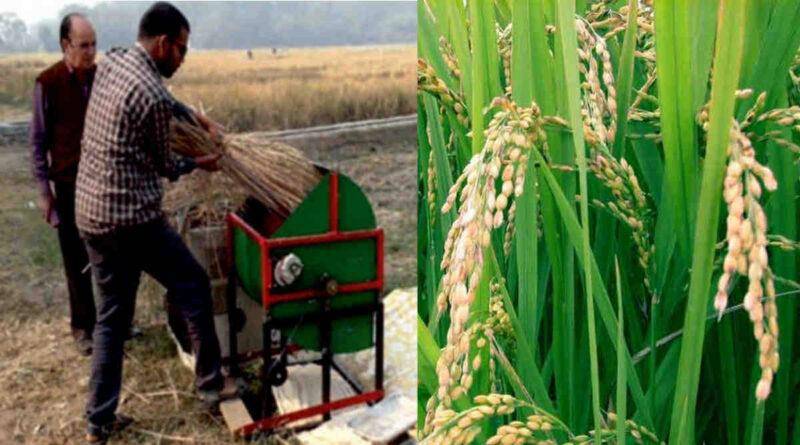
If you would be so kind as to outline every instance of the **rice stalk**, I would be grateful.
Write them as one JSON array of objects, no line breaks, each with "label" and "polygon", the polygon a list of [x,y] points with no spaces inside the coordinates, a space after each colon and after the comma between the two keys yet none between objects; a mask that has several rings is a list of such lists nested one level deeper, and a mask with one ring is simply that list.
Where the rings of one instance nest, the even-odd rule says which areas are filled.
[{"label": "rice stalk", "polygon": [[226,135],[221,142],[214,141],[208,132],[190,123],[173,119],[170,128],[170,148],[180,154],[193,157],[212,154],[221,154],[218,163],[224,173],[238,183],[250,194],[281,216],[286,217],[294,210],[321,179],[321,174],[313,164],[298,150],[286,144],[274,141],[263,141],[247,135]]}]

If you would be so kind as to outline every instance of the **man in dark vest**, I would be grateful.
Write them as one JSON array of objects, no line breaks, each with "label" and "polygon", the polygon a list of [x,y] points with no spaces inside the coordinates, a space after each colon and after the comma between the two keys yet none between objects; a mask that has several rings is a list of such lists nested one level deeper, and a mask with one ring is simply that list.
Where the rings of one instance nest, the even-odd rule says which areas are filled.
[{"label": "man in dark vest", "polygon": [[39,190],[39,206],[43,212],[45,221],[57,230],[68,288],[72,334],[79,352],[86,356],[91,354],[92,334],[96,318],[91,279],[88,267],[88,256],[75,224],[75,184],[80,154],[80,147],[85,115],[95,72],[96,39],[94,30],[90,22],[82,14],[72,13],[63,18],[60,28],[60,43],[63,54],[63,59],[46,69],[36,78],[30,136],[31,136],[33,171]]}]

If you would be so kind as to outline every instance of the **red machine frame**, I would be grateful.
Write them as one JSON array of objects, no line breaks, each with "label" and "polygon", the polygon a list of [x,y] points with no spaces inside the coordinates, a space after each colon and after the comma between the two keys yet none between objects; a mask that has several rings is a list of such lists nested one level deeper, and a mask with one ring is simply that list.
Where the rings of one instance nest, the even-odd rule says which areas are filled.
[{"label": "red machine frame", "polygon": [[[311,289],[272,294],[272,265],[269,255],[272,249],[356,240],[374,239],[376,243],[376,279],[372,281],[337,285],[335,294],[361,292],[371,290],[381,293],[384,281],[384,234],[382,229],[341,232],[339,228],[339,178],[337,172],[331,172],[329,188],[329,230],[322,234],[271,239],[264,237],[233,212],[227,215],[227,241],[231,266],[228,285],[229,341],[229,364],[232,374],[237,373],[237,364],[242,358],[238,352],[234,316],[236,304],[236,275],[233,247],[233,230],[238,227],[259,245],[260,253],[262,284],[262,305],[265,315],[262,327],[263,344],[261,355],[264,360],[262,376],[262,398],[272,397],[267,373],[272,366],[274,351],[271,345],[272,321],[268,311],[272,304],[318,298],[323,303],[321,312],[317,315],[323,340],[322,357],[320,361],[323,367],[322,404],[275,416],[270,414],[238,429],[235,434],[246,437],[260,431],[269,431],[294,421],[322,414],[325,420],[329,419],[332,411],[357,404],[376,402],[384,398],[383,381],[383,304],[379,294],[375,305],[360,309],[360,312],[375,312],[375,347],[376,353],[375,386],[372,391],[361,392],[356,385],[333,360],[330,344],[330,320],[333,316],[358,313],[352,309],[335,311],[330,308],[330,298],[333,294],[327,289]],[[353,396],[330,401],[330,377],[331,367],[343,376],[360,394]]]}]

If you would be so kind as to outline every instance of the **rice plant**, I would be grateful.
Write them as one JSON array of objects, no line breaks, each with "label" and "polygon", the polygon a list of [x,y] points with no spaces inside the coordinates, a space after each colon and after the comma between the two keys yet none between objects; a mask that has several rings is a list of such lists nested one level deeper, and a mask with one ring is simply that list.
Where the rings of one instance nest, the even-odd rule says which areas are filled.
[{"label": "rice plant", "polygon": [[800,156],[800,3],[750,0],[678,1],[426,0],[418,2],[419,228],[419,433],[424,443],[729,443],[733,444],[800,443],[800,404],[795,396],[800,381],[796,321],[798,285],[798,163]]}]

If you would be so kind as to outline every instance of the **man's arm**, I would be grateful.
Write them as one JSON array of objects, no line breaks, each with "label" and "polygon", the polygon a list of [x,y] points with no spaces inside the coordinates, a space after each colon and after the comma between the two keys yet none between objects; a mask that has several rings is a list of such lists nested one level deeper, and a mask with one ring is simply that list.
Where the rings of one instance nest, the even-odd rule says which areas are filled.
[{"label": "man's arm", "polygon": [[182,120],[198,125],[197,119],[195,117],[195,112],[187,106],[181,102],[173,98],[172,107],[173,117]]},{"label": "man's arm", "polygon": [[48,178],[47,138],[47,134],[45,118],[45,99],[42,87],[40,83],[36,82],[33,95],[33,111],[30,126],[29,135],[31,147],[32,171],[40,190],[40,195],[52,195]]},{"label": "man's arm", "polygon": [[[201,113],[196,112],[178,100],[172,98],[172,109],[173,117],[190,123],[206,130],[214,141],[221,142],[221,132],[223,128],[221,125],[211,120]],[[193,158],[184,158],[194,162],[195,167],[210,172],[217,171],[221,168],[218,162],[222,154],[208,154]]]},{"label": "man's arm", "polygon": [[38,207],[42,210],[45,221],[52,226],[58,225],[58,218],[55,211],[54,197],[49,183],[48,174],[49,167],[48,162],[47,132],[45,116],[47,104],[41,83],[36,82],[34,87],[33,100],[33,111],[30,124],[29,135],[31,147],[32,172],[39,189]]},{"label": "man's arm", "polygon": [[146,119],[147,124],[145,127],[150,136],[151,148],[158,172],[162,176],[167,178],[171,181],[177,180],[181,175],[189,173],[198,166],[192,158],[180,156],[170,150],[169,145],[169,122],[173,115],[173,104],[164,100],[155,103],[151,108]]}]

